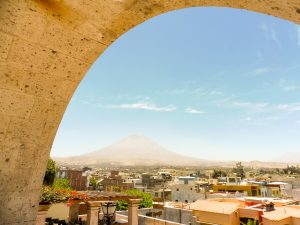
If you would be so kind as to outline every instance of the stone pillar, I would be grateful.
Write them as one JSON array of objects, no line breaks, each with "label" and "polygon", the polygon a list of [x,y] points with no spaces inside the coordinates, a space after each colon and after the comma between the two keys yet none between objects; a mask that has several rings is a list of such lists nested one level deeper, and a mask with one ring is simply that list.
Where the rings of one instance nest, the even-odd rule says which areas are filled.
[{"label": "stone pillar", "polygon": [[101,206],[101,202],[99,201],[89,201],[87,204],[87,225],[98,225],[99,213],[100,208]]},{"label": "stone pillar", "polygon": [[70,204],[69,213],[68,221],[74,223],[74,222],[78,222],[79,210],[80,205],[81,203],[79,202],[77,203],[73,203],[71,206]]},{"label": "stone pillar", "polygon": [[39,205],[35,225],[45,225],[45,221],[47,216],[47,213],[50,207],[51,207],[50,203],[49,205]]},{"label": "stone pillar", "polygon": [[38,211],[35,225],[45,225],[46,215],[47,217],[47,211]]},{"label": "stone pillar", "polygon": [[141,201],[141,199],[130,199],[128,202],[128,225],[138,225],[138,210],[139,204]]}]

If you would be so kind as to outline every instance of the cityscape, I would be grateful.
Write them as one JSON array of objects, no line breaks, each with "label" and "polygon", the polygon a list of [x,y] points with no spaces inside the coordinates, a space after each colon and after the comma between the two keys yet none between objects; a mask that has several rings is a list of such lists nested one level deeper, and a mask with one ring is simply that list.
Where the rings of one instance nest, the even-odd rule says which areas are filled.
[{"label": "cityscape", "polygon": [[[54,173],[53,188],[58,190],[63,187],[77,192],[89,199],[87,207],[73,207],[83,200],[71,202],[71,208],[66,207],[65,203],[59,203],[52,206],[47,214],[46,221],[67,221],[82,224],[89,224],[92,219],[90,214],[92,209],[88,204],[103,202],[105,198],[115,203],[114,212],[110,220],[116,223],[127,223],[134,220],[139,224],[265,224],[288,224],[292,221],[297,221],[300,216],[300,170],[299,163],[292,164],[264,162],[215,162],[186,157],[164,149],[152,140],[140,135],[131,135],[110,146],[84,155],[66,158],[55,158],[56,162],[50,159],[57,166]],[[139,199],[140,203],[134,211],[130,205],[130,197]],[[100,216],[93,219],[105,221],[104,210]],[[145,163],[140,163],[141,159],[145,159]]]},{"label": "cityscape", "polygon": [[0,225],[230,225],[300,225],[300,46],[300,1],[296,0],[146,0],[7,0],[0,3]]}]

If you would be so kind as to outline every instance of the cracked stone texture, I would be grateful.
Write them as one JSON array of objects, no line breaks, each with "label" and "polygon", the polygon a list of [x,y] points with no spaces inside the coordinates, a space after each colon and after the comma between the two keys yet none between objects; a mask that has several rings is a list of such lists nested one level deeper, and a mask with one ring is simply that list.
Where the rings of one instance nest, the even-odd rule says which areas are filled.
[{"label": "cracked stone texture", "polygon": [[109,45],[125,32],[152,17],[177,9],[199,6],[212,6],[229,7],[249,10],[278,17],[300,24],[300,0],[146,0],[11,0],[0,0],[0,203],[0,220],[2,225],[28,225],[35,224],[38,200],[44,172],[51,147],[59,125],[69,101],[82,78],[93,63]]}]

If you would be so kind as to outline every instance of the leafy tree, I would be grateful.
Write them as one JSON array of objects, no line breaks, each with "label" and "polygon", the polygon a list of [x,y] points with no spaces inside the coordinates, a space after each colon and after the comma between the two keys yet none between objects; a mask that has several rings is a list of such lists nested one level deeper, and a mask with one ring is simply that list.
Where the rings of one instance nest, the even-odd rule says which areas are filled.
[{"label": "leafy tree", "polygon": [[54,182],[56,174],[56,170],[55,161],[50,158],[49,159],[47,163],[47,166],[44,178],[43,184],[45,185],[52,186]]},{"label": "leafy tree", "polygon": [[228,174],[224,171],[218,169],[214,169],[212,174],[212,178],[216,179],[220,177],[226,177],[227,175]]},{"label": "leafy tree", "polygon": [[[133,189],[127,190],[129,191],[123,192],[129,195],[141,198],[141,201],[139,205],[140,208],[147,208],[152,207],[153,203],[152,197],[150,193],[146,193],[138,190]],[[117,210],[127,210],[128,208],[128,203],[126,201],[122,200],[117,202]]]},{"label": "leafy tree", "polygon": [[124,200],[120,200],[118,201],[117,202],[116,210],[118,211],[124,211],[128,209],[128,202],[127,202]]},{"label": "leafy tree", "polygon": [[237,162],[236,165],[236,166],[237,167],[233,168],[233,172],[237,174],[236,175],[237,177],[241,177],[241,179],[244,179],[245,178],[245,174],[244,167],[241,162]]},{"label": "leafy tree", "polygon": [[298,165],[296,166],[290,166],[288,164],[286,169],[283,169],[283,173],[286,174],[300,174],[300,169]]},{"label": "leafy tree", "polygon": [[95,188],[96,190],[97,182],[97,181],[95,177],[91,177],[89,181],[89,186],[92,186],[94,190]]},{"label": "leafy tree", "polygon": [[112,186],[112,191],[115,192],[121,192],[121,188],[118,186]]},{"label": "leafy tree", "polygon": [[53,188],[56,190],[60,189],[63,190],[72,190],[71,186],[70,185],[70,181],[69,179],[61,178],[56,178],[54,179]]}]

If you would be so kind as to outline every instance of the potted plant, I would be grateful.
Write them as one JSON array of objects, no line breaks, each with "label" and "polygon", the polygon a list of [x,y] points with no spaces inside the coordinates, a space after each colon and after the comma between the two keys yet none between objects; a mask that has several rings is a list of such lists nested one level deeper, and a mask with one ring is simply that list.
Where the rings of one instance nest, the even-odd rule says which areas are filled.
[{"label": "potted plant", "polygon": [[89,198],[85,193],[81,193],[74,191],[73,190],[70,194],[70,196],[68,200],[68,204],[67,205],[69,206],[75,203],[86,202],[90,199]]},{"label": "potted plant", "polygon": [[70,191],[62,190],[57,190],[49,186],[43,186],[42,188],[42,192],[40,198],[39,207],[39,211],[45,211],[49,209],[51,205],[52,204],[64,202],[67,202],[71,195]]}]

